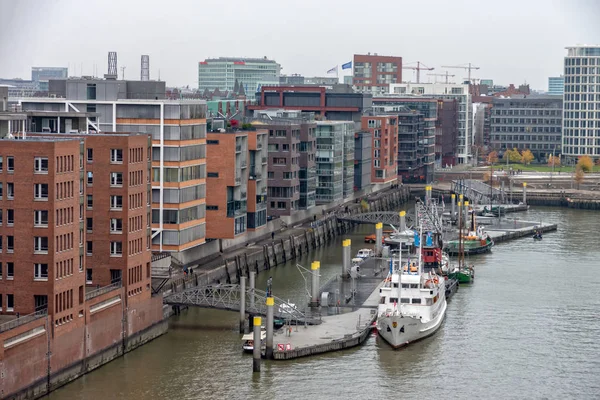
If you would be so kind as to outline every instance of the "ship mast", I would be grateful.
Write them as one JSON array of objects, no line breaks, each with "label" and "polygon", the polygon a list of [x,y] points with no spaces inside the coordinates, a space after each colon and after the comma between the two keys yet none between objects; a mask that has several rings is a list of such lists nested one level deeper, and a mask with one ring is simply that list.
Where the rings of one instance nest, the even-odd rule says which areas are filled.
[{"label": "ship mast", "polygon": [[463,265],[462,260],[463,253],[462,242],[462,228],[463,224],[462,209],[462,202],[458,202],[459,216],[459,245],[458,254],[459,264],[459,268],[462,268]]}]

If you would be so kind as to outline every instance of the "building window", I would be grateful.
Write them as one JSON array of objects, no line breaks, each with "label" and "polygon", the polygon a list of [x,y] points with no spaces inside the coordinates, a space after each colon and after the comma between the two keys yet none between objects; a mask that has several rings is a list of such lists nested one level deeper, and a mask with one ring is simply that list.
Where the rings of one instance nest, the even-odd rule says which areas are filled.
[{"label": "building window", "polygon": [[48,299],[47,295],[34,295],[34,301],[35,311],[39,311],[47,309],[48,303]]},{"label": "building window", "polygon": [[39,254],[47,254],[48,252],[48,238],[46,237],[34,237],[34,253]]},{"label": "building window", "polygon": [[218,206],[216,205],[207,205],[206,208],[206,210],[218,210]]},{"label": "building window", "polygon": [[[93,184],[93,173],[92,171],[88,171],[87,174],[87,184],[88,186]],[[80,192],[81,193],[82,193],[81,189]]]},{"label": "building window", "polygon": [[37,201],[47,201],[48,199],[48,184],[34,184],[34,199]]},{"label": "building window", "polygon": [[121,187],[123,184],[123,174],[119,172],[111,172],[110,175],[110,185],[114,187]]},{"label": "building window", "polygon": [[45,264],[38,263],[34,264],[34,280],[39,280],[46,281],[48,278],[48,264]]},{"label": "building window", "polygon": [[3,167],[3,158],[4,157],[0,156],[0,172],[2,171]]},{"label": "building window", "polygon": [[47,227],[48,225],[48,211],[46,210],[38,210],[34,211],[34,226],[37,227]]},{"label": "building window", "polygon": [[12,280],[14,277],[14,263],[12,262],[8,262],[6,263],[7,267],[7,278],[8,280]]},{"label": "building window", "polygon": [[0,200],[2,199],[3,195],[3,184],[4,183],[0,182]]},{"label": "building window", "polygon": [[86,284],[92,284],[92,269],[88,268],[87,270],[86,268]]},{"label": "building window", "polygon": [[113,233],[122,233],[122,219],[112,218],[111,217],[110,224],[110,232]]},{"label": "building window", "polygon": [[14,223],[14,210],[12,209],[7,209],[7,222],[8,226],[12,226]]},{"label": "building window", "polygon": [[86,152],[87,154],[87,162],[89,163],[93,162],[93,149],[89,148],[88,148]]},{"label": "building window", "polygon": [[122,255],[122,242],[116,241],[112,241],[110,244],[110,253],[111,257],[121,257]]},{"label": "building window", "polygon": [[87,84],[87,92],[86,92],[88,101],[89,100],[96,100],[96,84]]},{"label": "building window", "polygon": [[123,161],[123,153],[122,149],[111,149],[111,163],[116,164],[121,164]]},{"label": "building window", "polygon": [[7,199],[9,200],[13,200],[14,198],[14,183],[8,182],[7,185]]},{"label": "building window", "polygon": [[14,172],[14,157],[10,156],[8,157],[7,158],[7,171],[10,172]]},{"label": "building window", "polygon": [[110,206],[112,210],[122,210],[122,196],[118,195],[111,195],[110,198]]},{"label": "building window", "polygon": [[87,195],[87,199],[86,203],[87,209],[92,209],[93,207],[93,196],[91,195]]},{"label": "building window", "polygon": [[3,219],[3,211],[4,210],[0,209],[0,226],[2,225]]},{"label": "building window", "polygon": [[47,174],[48,172],[48,158],[42,157],[35,157],[34,160],[34,169],[35,173]]},{"label": "building window", "polygon": [[87,233],[92,233],[93,229],[93,218],[88,217],[87,219],[86,217],[86,229]]},{"label": "building window", "polygon": [[14,295],[12,294],[7,294],[7,307],[6,311],[9,312],[15,311],[14,310]]},{"label": "building window", "polygon": [[13,253],[14,251],[14,236],[10,235],[8,236],[7,237],[7,252],[9,253]]},{"label": "building window", "polygon": [[217,172],[208,172],[206,177],[215,178],[219,177],[219,173]]}]

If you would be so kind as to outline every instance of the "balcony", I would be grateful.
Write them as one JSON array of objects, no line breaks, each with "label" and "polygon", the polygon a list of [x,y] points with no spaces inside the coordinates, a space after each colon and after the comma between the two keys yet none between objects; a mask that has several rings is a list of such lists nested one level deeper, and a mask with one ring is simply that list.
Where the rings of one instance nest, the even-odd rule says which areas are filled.
[{"label": "balcony", "polygon": [[236,145],[236,153],[241,153],[242,149],[242,145]]},{"label": "balcony", "polygon": [[262,157],[262,164],[267,164],[268,160],[268,158],[266,157]]},{"label": "balcony", "polygon": [[247,160],[246,162],[245,160],[241,162],[241,168],[243,169],[247,167]]},{"label": "balcony", "polygon": [[235,177],[235,185],[241,185],[242,179],[241,177]]},{"label": "balcony", "polygon": [[227,217],[234,217],[246,214],[247,208],[247,203],[244,199],[239,201],[232,201],[227,203]]}]

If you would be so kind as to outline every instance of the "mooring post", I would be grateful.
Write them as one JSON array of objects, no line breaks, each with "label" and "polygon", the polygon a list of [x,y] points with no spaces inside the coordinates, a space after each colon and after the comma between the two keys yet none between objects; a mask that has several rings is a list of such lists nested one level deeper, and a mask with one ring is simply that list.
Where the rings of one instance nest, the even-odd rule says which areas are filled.
[{"label": "mooring post", "polygon": [[469,203],[470,202],[466,201],[464,203],[464,214],[463,212],[464,220],[464,225],[467,229],[466,230],[468,233],[469,229],[469,214],[468,216]]},{"label": "mooring post", "polygon": [[315,261],[311,263],[312,280],[311,295],[311,307],[315,307],[318,306],[319,289],[319,277],[320,261]]},{"label": "mooring post", "polygon": [[406,211],[401,211],[399,212],[400,222],[400,232],[404,232],[406,229]]},{"label": "mooring post", "polygon": [[432,197],[432,186],[426,186],[425,189],[425,204],[428,205]]},{"label": "mooring post", "polygon": [[452,211],[451,219],[454,220],[456,213],[456,196],[455,194],[451,194],[451,213]]},{"label": "mooring post", "polygon": [[375,251],[378,257],[381,255],[382,247],[382,245],[383,223],[379,222],[376,225],[376,244]]},{"label": "mooring post", "polygon": [[260,372],[261,349],[262,345],[261,340],[261,317],[254,317],[253,322],[254,325],[253,330],[253,372]]},{"label": "mooring post", "polygon": [[266,301],[267,311],[266,339],[266,359],[273,359],[273,341],[274,319],[274,297],[267,297]]},{"label": "mooring post", "polygon": [[528,204],[527,203],[526,192],[527,183],[525,182],[523,182],[523,198],[522,200],[524,205]]},{"label": "mooring post", "polygon": [[250,271],[249,276],[249,283],[250,289],[249,294],[250,292],[249,301],[249,307],[254,310],[255,304],[255,295],[254,297],[255,289],[255,278],[256,272],[254,271]]},{"label": "mooring post", "polygon": [[245,327],[245,309],[246,287],[246,277],[241,275],[240,280],[240,333],[244,333]]},{"label": "mooring post", "polygon": [[342,269],[341,276],[343,277],[348,269],[349,266],[348,253],[347,249],[349,245],[350,240],[349,239],[345,239],[342,243]]}]

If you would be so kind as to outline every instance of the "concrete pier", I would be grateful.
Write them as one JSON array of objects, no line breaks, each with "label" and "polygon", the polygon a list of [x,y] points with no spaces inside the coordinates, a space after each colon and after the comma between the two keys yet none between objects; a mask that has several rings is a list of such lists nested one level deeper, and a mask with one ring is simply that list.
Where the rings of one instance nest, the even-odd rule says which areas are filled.
[{"label": "concrete pier", "polygon": [[382,249],[383,229],[383,223],[379,222],[378,222],[375,227],[376,227],[376,240],[375,253],[380,256]]},{"label": "concrete pier", "polygon": [[400,226],[399,228],[400,232],[404,232],[406,229],[406,211],[401,211],[399,212],[400,220]]},{"label": "concrete pier", "polygon": [[245,310],[246,288],[246,278],[247,277],[244,276],[240,277],[240,322],[239,329],[240,333],[244,333],[245,329]]},{"label": "concrete pier", "polygon": [[451,216],[453,220],[456,214],[456,196],[455,194],[451,194],[451,209],[452,214]]},{"label": "concrete pier", "polygon": [[261,340],[261,317],[254,317],[253,322],[254,327],[253,328],[253,342],[254,340],[253,349],[253,372],[260,372],[261,350],[262,345]]},{"label": "concrete pier", "polygon": [[311,265],[312,280],[311,291],[311,307],[315,307],[318,306],[320,287],[320,282],[319,284],[320,278],[320,261],[314,261]]},{"label": "concrete pier", "polygon": [[255,304],[254,293],[255,285],[255,281],[256,271],[250,271],[249,274],[250,295],[249,301],[250,303],[249,307],[254,309]]},{"label": "concrete pier", "polygon": [[345,239],[342,243],[342,267],[341,276],[342,276],[346,275],[346,271],[349,271],[351,263],[351,255],[350,251],[351,247],[351,240],[349,239]]},{"label": "concrete pier", "polygon": [[266,301],[267,311],[266,336],[266,344],[265,355],[267,359],[273,359],[273,345],[274,323],[274,297],[267,297]]},{"label": "concrete pier", "polygon": [[523,204],[527,204],[527,198],[526,193],[527,183],[525,182],[523,182],[523,196],[522,200]]}]

